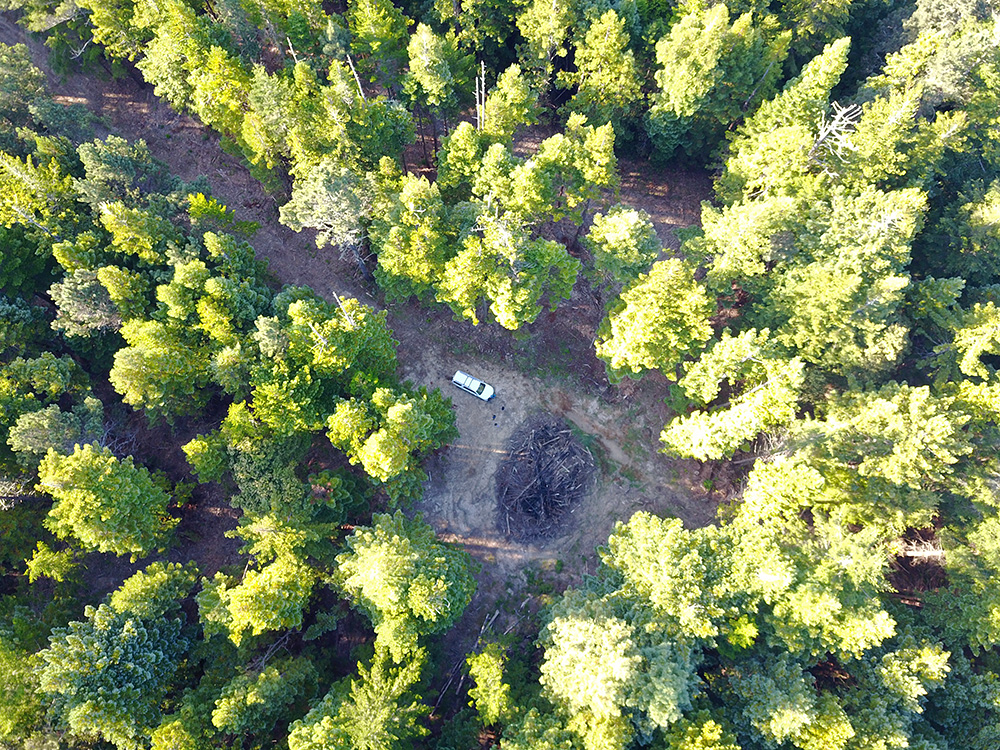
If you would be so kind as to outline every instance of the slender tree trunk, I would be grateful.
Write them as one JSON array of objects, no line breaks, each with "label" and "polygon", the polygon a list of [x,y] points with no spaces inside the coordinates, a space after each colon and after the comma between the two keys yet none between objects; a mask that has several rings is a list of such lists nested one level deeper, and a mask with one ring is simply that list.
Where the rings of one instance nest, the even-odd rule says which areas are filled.
[{"label": "slender tree trunk", "polygon": [[439,148],[438,142],[437,119],[432,113],[431,118],[433,141],[433,164],[429,164],[430,167],[436,165],[437,156]]},{"label": "slender tree trunk", "polygon": [[423,107],[419,105],[414,109],[417,113],[419,132],[420,130],[420,138],[424,159],[425,165],[429,166],[429,162],[426,145],[426,139],[424,131],[424,128],[421,123],[423,117],[421,114]]}]

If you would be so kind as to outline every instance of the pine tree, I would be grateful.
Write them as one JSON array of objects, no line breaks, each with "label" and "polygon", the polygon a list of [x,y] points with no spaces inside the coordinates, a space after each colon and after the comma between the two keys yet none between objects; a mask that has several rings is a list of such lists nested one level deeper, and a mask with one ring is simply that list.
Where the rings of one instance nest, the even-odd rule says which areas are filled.
[{"label": "pine tree", "polygon": [[347,541],[348,550],[337,558],[336,583],[373,622],[377,635],[377,643],[383,645],[399,664],[416,651],[419,636],[444,631],[457,620],[471,599],[475,586],[470,570],[471,562],[466,554],[449,548],[436,540],[433,530],[420,519],[409,520],[398,511],[393,515],[376,515],[370,528],[358,527]]},{"label": "pine tree", "polygon": [[576,87],[576,92],[566,108],[569,112],[583,114],[590,125],[599,126],[612,123],[617,134],[623,132],[622,123],[631,118],[642,101],[641,82],[633,53],[628,47],[630,41],[623,22],[614,10],[609,10],[591,23],[582,39],[577,43],[574,60],[577,68],[575,72],[561,71],[557,77],[558,84],[564,88]]},{"label": "pine tree", "polygon": [[76,446],[70,455],[64,457],[51,449],[39,466],[39,488],[52,495],[55,501],[46,525],[60,538],[75,538],[86,548],[120,555],[145,556],[165,542],[169,531],[177,522],[166,514],[170,498],[153,480],[145,468],[135,466],[131,457],[119,461],[107,448],[99,448],[89,445]]},{"label": "pine tree", "polygon": [[714,309],[705,291],[694,279],[692,270],[681,260],[670,259],[654,263],[648,274],[641,274],[635,283],[622,294],[619,302],[614,305],[599,330],[596,348],[598,356],[605,360],[610,377],[617,380],[626,375],[636,375],[647,369],[660,369],[669,378],[676,379],[676,369],[687,356],[695,355],[712,334],[708,319]]}]

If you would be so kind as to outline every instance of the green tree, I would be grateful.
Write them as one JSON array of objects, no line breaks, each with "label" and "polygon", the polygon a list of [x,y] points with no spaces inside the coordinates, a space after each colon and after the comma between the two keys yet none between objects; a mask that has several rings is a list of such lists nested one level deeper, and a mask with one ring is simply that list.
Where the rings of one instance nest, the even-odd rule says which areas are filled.
[{"label": "green tree", "polygon": [[258,569],[249,570],[240,582],[235,582],[221,573],[217,573],[212,581],[204,580],[202,592],[197,597],[202,624],[206,634],[225,633],[237,647],[248,635],[257,636],[270,631],[279,631],[299,628],[316,579],[316,571],[292,555],[285,554]]},{"label": "green tree", "polygon": [[855,686],[844,695],[843,704],[857,735],[871,742],[887,744],[912,741],[921,735],[924,727],[917,728],[928,694],[942,687],[948,672],[949,653],[938,644],[907,634],[899,636],[890,648],[877,650],[867,659],[861,661],[854,670]]},{"label": "green tree", "polygon": [[743,722],[758,732],[767,743],[779,745],[789,740],[798,745],[797,739],[817,718],[817,700],[811,677],[803,671],[802,666],[787,654],[782,654],[776,658],[747,661],[730,678],[730,684],[735,693],[745,702],[743,706]]},{"label": "green tree", "polygon": [[123,324],[120,332],[128,345],[116,352],[110,375],[111,382],[126,403],[170,420],[176,415],[192,413],[204,406],[210,396],[207,386],[210,375],[206,352],[191,345],[177,329],[155,320],[132,319]]},{"label": "green tree", "polygon": [[623,293],[599,329],[596,344],[597,355],[605,360],[610,377],[619,380],[626,375],[640,374],[644,369],[660,369],[669,378],[674,379],[676,370],[685,357],[697,354],[711,335],[709,319],[714,309],[702,286],[695,281],[692,270],[678,258],[655,262],[648,274],[640,274],[636,282]]},{"label": "green tree", "polygon": [[660,437],[665,451],[702,460],[716,460],[727,457],[767,430],[792,423],[796,417],[800,393],[804,380],[804,364],[797,358],[788,359],[777,350],[767,330],[759,331],[752,329],[732,337],[728,330],[689,367],[679,383],[691,400],[704,405],[711,404],[719,395],[723,382],[728,382],[731,398],[717,409],[695,412],[675,417],[663,430]]},{"label": "green tree", "polygon": [[[99,606],[85,608],[85,619],[54,630],[48,648],[41,652],[40,689],[52,703],[54,715],[80,738],[101,738],[124,750],[144,748],[151,730],[160,722],[160,704],[188,646],[188,641],[182,633],[183,615],[174,596],[185,594],[193,578],[188,570],[178,567],[159,567],[151,579],[141,572],[124,583],[123,588],[131,586],[143,589],[146,595],[139,603],[130,594]],[[131,608],[133,603],[140,605],[138,611]]]},{"label": "green tree", "polygon": [[419,721],[429,710],[412,691],[420,677],[424,657],[422,653],[412,654],[401,664],[395,662],[377,640],[375,653],[369,665],[358,664],[358,678],[336,683],[324,699],[302,719],[292,724],[288,739],[289,750],[325,750],[329,748],[349,750],[402,750],[413,746],[411,741],[428,733]]},{"label": "green tree", "polygon": [[10,299],[0,293],[0,357],[6,362],[12,358],[23,357],[36,342],[41,342],[46,336],[48,328],[44,313],[41,308],[29,304],[19,298]]},{"label": "green tree", "polygon": [[53,327],[64,332],[67,336],[84,338],[104,333],[117,331],[121,324],[121,317],[105,286],[101,284],[96,273],[90,270],[77,270],[64,276],[62,280],[52,285],[49,290],[49,295],[59,308]]},{"label": "green tree", "polygon": [[593,255],[593,277],[611,288],[629,285],[657,259],[661,250],[661,244],[648,213],[619,204],[612,207],[606,215],[599,213],[595,214],[590,229],[583,239],[583,243]]},{"label": "green tree", "polygon": [[45,256],[27,236],[23,227],[14,225],[11,229],[0,228],[0,263],[4,269],[4,275],[0,283],[0,293],[10,297],[29,296],[47,276],[47,265]]},{"label": "green tree", "polygon": [[309,692],[310,685],[316,681],[317,674],[311,663],[307,659],[299,657],[274,661],[259,671],[238,674],[223,688],[212,709],[212,723],[227,734],[239,737],[253,736],[264,737],[270,735],[276,723],[286,716],[290,708]]},{"label": "green tree", "polygon": [[437,541],[433,530],[420,519],[410,520],[397,511],[394,516],[375,514],[371,528],[358,527],[347,540],[348,551],[337,557],[336,583],[373,622],[377,635],[377,642],[383,645],[398,663],[417,649],[418,636],[445,631],[458,619],[471,599],[475,585],[468,556]]},{"label": "green tree", "polygon": [[783,27],[793,29],[796,34],[791,49],[801,58],[813,54],[820,45],[827,44],[844,35],[852,7],[853,0],[821,0],[817,2],[808,2],[804,0],[783,0],[779,19]]},{"label": "green tree", "polygon": [[449,305],[455,313],[478,324],[477,308],[483,298],[490,302],[490,312],[501,325],[511,331],[535,320],[541,310],[540,300],[547,295],[550,309],[554,310],[562,299],[568,299],[581,264],[567,252],[564,246],[550,240],[530,238],[522,219],[515,212],[501,213],[487,205],[480,210],[478,223],[465,238],[458,253],[446,263],[443,278],[438,288],[437,299]]},{"label": "green tree", "polygon": [[108,448],[96,448],[89,444],[75,447],[70,455],[63,456],[50,449],[39,465],[39,489],[52,495],[55,501],[46,525],[60,538],[77,538],[85,548],[122,555],[143,556],[165,543],[169,531],[178,521],[167,516],[167,508],[170,498],[154,481],[146,469],[134,465],[131,457],[119,461]]},{"label": "green tree", "polygon": [[[75,361],[68,356],[56,357],[49,352],[43,352],[40,356],[32,358],[17,357],[4,364],[0,371],[0,460],[10,465],[10,471],[18,471],[12,460],[14,456],[8,449],[9,432],[23,416],[50,406],[58,406],[58,402],[77,401],[87,384],[87,378]],[[26,442],[18,447],[28,448]]]},{"label": "green tree", "polygon": [[43,94],[45,81],[44,74],[33,65],[27,47],[22,44],[8,45],[4,44],[0,46],[0,149],[8,153],[20,153],[16,128],[28,126],[32,118],[30,108],[35,99]]},{"label": "green tree", "polygon": [[591,23],[582,39],[577,43],[574,60],[577,68],[576,72],[562,71],[557,76],[557,83],[564,88],[576,87],[576,92],[567,106],[568,111],[583,114],[589,124],[596,126],[612,123],[616,133],[623,133],[622,123],[630,119],[642,102],[641,81],[633,53],[628,47],[630,41],[623,21],[614,10],[609,10]]},{"label": "green tree", "polygon": [[542,713],[536,708],[530,708],[524,715],[505,730],[500,747],[504,750],[574,750],[577,746],[573,733],[566,727],[566,723],[562,718],[550,713]]},{"label": "green tree", "polygon": [[105,437],[103,406],[99,400],[88,396],[70,412],[65,412],[54,404],[39,410],[22,414],[11,428],[8,438],[10,447],[30,463],[39,461],[51,448],[64,456],[72,453],[76,444],[96,443]]},{"label": "green tree", "polygon": [[537,87],[542,90],[547,87],[548,81],[552,74],[555,58],[566,56],[568,51],[567,39],[577,17],[574,4],[565,0],[532,0],[517,18],[517,25],[525,42],[525,48],[520,52],[520,57],[528,70],[532,71]]},{"label": "green tree", "polygon": [[370,81],[392,90],[398,87],[400,73],[407,60],[404,51],[409,40],[408,33],[409,20],[392,3],[379,0],[356,0],[349,5],[347,18],[352,37],[351,42],[351,51],[358,58],[359,71]]},{"label": "green tree", "polygon": [[830,93],[846,67],[850,41],[844,38],[826,46],[823,52],[804,66],[800,75],[787,83],[781,93],[761,105],[755,114],[745,121],[732,139],[724,173],[716,185],[717,194],[725,203],[735,203],[742,197],[761,197],[805,191],[810,181],[806,178],[814,168],[809,158],[815,143],[814,129],[829,108]]},{"label": "green tree", "polygon": [[719,143],[725,130],[774,94],[791,36],[789,32],[769,36],[748,12],[729,24],[729,10],[724,3],[711,6],[699,6],[684,15],[656,45],[656,57],[659,67],[654,77],[660,90],[653,96],[646,123],[647,131],[661,154],[668,157],[680,146],[690,155],[701,155]]},{"label": "green tree", "polygon": [[469,696],[484,725],[494,725],[511,716],[515,708],[512,702],[510,685],[504,681],[504,668],[506,661],[506,655],[502,647],[495,643],[489,643],[478,653],[467,656],[466,663],[475,686],[469,689]]},{"label": "green tree", "polygon": [[147,619],[161,618],[174,612],[191,591],[197,580],[197,567],[192,563],[182,565],[175,563],[154,562],[125,580],[120,587],[109,596],[107,603],[117,612],[128,613]]},{"label": "green tree", "polygon": [[167,165],[153,157],[145,141],[141,140],[130,142],[114,134],[104,139],[82,144],[78,147],[77,152],[84,171],[84,177],[77,179],[74,183],[82,199],[96,210],[100,209],[101,204],[118,201],[131,208],[145,207],[182,187],[180,181],[169,172]]},{"label": "green tree", "polygon": [[66,167],[52,155],[27,156],[22,159],[0,151],[0,225],[8,229],[18,226],[23,227],[27,238],[41,248],[75,235],[81,224],[87,224],[85,216],[78,211],[72,177],[66,173]]},{"label": "green tree", "polygon": [[996,180],[988,185],[978,181],[966,185],[938,223],[927,232],[936,240],[946,241],[950,246],[948,252],[938,252],[935,242],[935,251],[921,258],[922,264],[929,264],[936,277],[959,277],[966,280],[970,285],[983,286],[995,283],[1000,275],[1000,267],[997,260],[1000,255],[996,229],[1000,213],[1000,180]]}]

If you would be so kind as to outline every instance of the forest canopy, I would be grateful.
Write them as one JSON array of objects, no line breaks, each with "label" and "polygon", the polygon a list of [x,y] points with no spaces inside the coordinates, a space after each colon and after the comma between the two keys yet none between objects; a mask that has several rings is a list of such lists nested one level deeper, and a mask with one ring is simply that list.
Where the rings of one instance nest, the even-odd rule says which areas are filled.
[{"label": "forest canopy", "polygon": [[[123,138],[85,107],[60,100],[25,44],[0,45],[0,668],[0,747],[377,749],[742,750],[991,750],[1000,744],[1000,428],[1000,20],[993,0],[659,0],[361,1],[6,0],[0,8],[46,45],[51,74],[126,77],[197,121],[270,193],[279,223],[314,239],[317,253],[339,255],[371,292],[372,304],[280,281],[253,248],[258,227],[218,200],[208,177],[184,182],[142,141]],[[565,590],[529,593],[506,628],[467,634],[479,563],[413,512],[429,481],[426,461],[459,438],[451,402],[439,391],[404,380],[386,310],[415,302],[506,337],[534,337],[586,295],[601,311],[591,339],[611,390],[644,377],[670,411],[654,447],[689,466],[728,466],[738,485],[713,524],[698,528],[644,511],[618,520],[595,565]],[[664,236],[648,213],[622,196],[620,162],[644,169],[682,168],[710,173],[714,190],[695,224]],[[192,517],[211,492],[229,506],[240,564],[212,567],[190,561]],[[160,468],[147,436],[153,431],[183,453],[184,465]]]}]

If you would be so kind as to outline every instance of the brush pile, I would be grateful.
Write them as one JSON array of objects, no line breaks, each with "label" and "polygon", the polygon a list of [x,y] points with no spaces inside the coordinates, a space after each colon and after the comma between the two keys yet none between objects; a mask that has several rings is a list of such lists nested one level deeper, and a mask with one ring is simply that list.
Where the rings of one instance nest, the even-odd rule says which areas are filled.
[{"label": "brush pile", "polygon": [[520,541],[549,537],[557,534],[567,515],[587,492],[594,475],[594,461],[592,455],[577,439],[565,422],[551,415],[543,414],[531,418],[512,436],[508,444],[508,456],[501,463],[495,476],[499,528],[506,535]]}]

